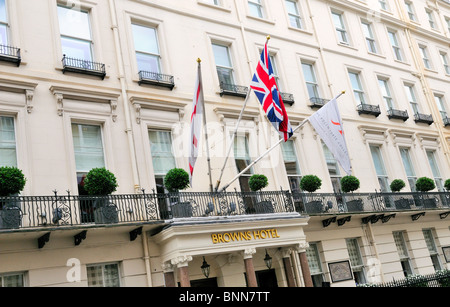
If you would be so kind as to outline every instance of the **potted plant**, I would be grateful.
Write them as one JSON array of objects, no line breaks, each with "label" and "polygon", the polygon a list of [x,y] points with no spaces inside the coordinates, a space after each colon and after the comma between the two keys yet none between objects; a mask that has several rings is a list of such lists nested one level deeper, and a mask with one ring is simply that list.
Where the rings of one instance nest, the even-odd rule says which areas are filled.
[{"label": "potted plant", "polygon": [[84,189],[89,195],[95,197],[94,202],[94,219],[96,223],[106,224],[118,222],[117,206],[110,202],[108,196],[116,190],[118,186],[116,178],[114,174],[105,168],[102,168],[94,168],[89,171],[84,180]]},{"label": "potted plant", "polygon": [[[411,199],[400,197],[400,199],[395,200],[394,203],[396,208],[399,209],[411,209],[410,205],[412,201]],[[401,179],[395,179],[391,182],[390,187],[391,191],[395,193],[400,191],[406,186],[405,182]]]},{"label": "potted plant", "polygon": [[448,191],[450,191],[450,179],[447,179],[444,184],[444,188]]},{"label": "potted plant", "polygon": [[169,192],[174,194],[171,198],[172,213],[174,217],[191,217],[193,213],[192,206],[189,202],[180,202],[179,191],[185,189],[189,187],[189,175],[184,169],[178,168],[173,168],[167,172],[164,178],[164,186]]},{"label": "potted plant", "polygon": [[[426,177],[421,177],[417,179],[416,184],[416,190],[420,192],[427,192],[434,189],[436,186],[434,180],[430,178]],[[434,198],[427,198],[422,200],[425,208],[436,208],[436,199]]]},{"label": "potted plant", "polygon": [[[320,189],[322,182],[320,178],[315,175],[306,175],[301,178],[300,183],[300,188],[305,191],[312,193],[319,189]],[[322,201],[318,200],[314,200],[312,199],[311,201],[305,204],[306,212],[309,213],[321,213],[323,210],[323,205]]]},{"label": "potted plant", "polygon": [[[261,174],[255,174],[250,177],[249,182],[250,191],[257,192],[264,188],[268,185],[268,180],[266,176]],[[255,209],[256,213],[273,213],[274,211],[273,205],[271,201],[267,200],[262,200],[264,201],[258,201],[255,206]],[[258,199],[262,195],[257,195]]]},{"label": "potted plant", "polygon": [[[340,182],[341,184],[341,188],[344,193],[348,193],[350,192],[352,193],[360,187],[360,182],[358,178],[352,175],[348,175],[343,177],[342,178]],[[363,202],[362,199],[358,198],[359,199],[354,199],[346,202],[348,212],[360,211],[364,210],[363,206]]]},{"label": "potted plant", "polygon": [[0,168],[0,228],[11,228],[15,229],[20,227],[22,212],[21,214],[20,205],[17,200],[16,196],[22,191],[26,183],[26,179],[20,168],[4,166]]}]

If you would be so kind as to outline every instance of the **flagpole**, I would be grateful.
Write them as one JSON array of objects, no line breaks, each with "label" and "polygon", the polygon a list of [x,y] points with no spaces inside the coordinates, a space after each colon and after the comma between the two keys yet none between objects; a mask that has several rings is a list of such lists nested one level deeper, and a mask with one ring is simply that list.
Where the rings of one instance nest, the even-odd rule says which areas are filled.
[{"label": "flagpole", "polygon": [[[264,157],[275,148],[285,140],[282,137],[278,142],[268,149],[261,155],[251,163],[243,170],[237,175],[226,185],[219,191],[219,193],[225,190],[236,180],[243,174]],[[308,117],[300,123],[297,127],[293,129],[293,133],[297,130],[303,126],[309,121],[309,117]],[[342,91],[339,95],[337,95],[334,99],[338,98],[346,92]]]},{"label": "flagpole", "polygon": [[[242,118],[243,114],[244,111],[252,91],[251,87],[249,87],[245,101],[240,113],[235,129],[235,130],[232,136],[225,159],[219,178],[216,184],[215,191],[217,192],[221,182],[221,179],[223,175],[227,162],[228,159],[234,144],[234,140],[237,133],[240,122]],[[268,35],[266,39],[266,45],[269,40],[270,40],[270,36]]]},{"label": "flagpole", "polygon": [[[213,192],[212,172],[211,171],[211,161],[209,147],[209,143],[207,129],[206,123],[207,125],[206,116],[206,111],[204,99],[202,99],[203,117],[203,122],[206,145],[207,155],[207,159],[209,175],[210,187],[210,191]],[[201,75],[201,60],[199,57],[197,60],[199,68],[199,72]],[[202,94],[203,92],[203,85],[201,82],[202,90]],[[200,80],[202,80],[201,78],[200,76]]]}]

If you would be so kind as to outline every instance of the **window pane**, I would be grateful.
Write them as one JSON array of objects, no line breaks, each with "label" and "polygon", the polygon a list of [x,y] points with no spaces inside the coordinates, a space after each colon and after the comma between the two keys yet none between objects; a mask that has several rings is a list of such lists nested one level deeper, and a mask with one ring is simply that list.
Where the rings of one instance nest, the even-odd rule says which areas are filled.
[{"label": "window pane", "polygon": [[229,57],[228,48],[229,47],[214,44],[212,45],[215,58],[215,61],[216,65],[220,66],[227,67],[231,68],[231,62]]},{"label": "window pane", "polygon": [[64,54],[68,57],[79,59],[82,59],[88,61],[92,61],[91,44],[89,41],[85,41],[71,38],[61,37],[62,49],[63,54]]},{"label": "window pane", "polygon": [[401,148],[400,151],[405,171],[408,177],[412,177],[416,175],[415,174],[410,157],[409,150],[405,148]]},{"label": "window pane", "polygon": [[22,287],[24,286],[23,279],[23,274],[18,274],[16,275],[7,275],[0,277],[3,281],[2,287]]},{"label": "window pane", "polygon": [[60,30],[61,35],[74,37],[87,40],[90,40],[91,38],[89,19],[89,15],[87,12],[76,9],[69,9],[64,7],[58,6],[58,14]]},{"label": "window pane", "polygon": [[139,71],[145,71],[159,73],[161,72],[160,67],[159,61],[159,57],[158,56],[148,55],[149,54],[136,53],[136,57]]},{"label": "window pane", "polygon": [[159,54],[158,42],[156,33],[156,29],[133,24],[132,26],[135,48],[136,52],[137,51],[154,54]]},{"label": "window pane", "polygon": [[[0,25],[0,44],[3,45],[8,45],[7,28],[5,25]],[[5,52],[1,52],[0,50],[0,53],[4,53]]]},{"label": "window pane", "polygon": [[72,131],[74,147],[76,166],[77,172],[87,172],[94,168],[105,167],[103,151],[102,139],[101,134],[101,127],[99,126],[86,125],[76,124],[72,124]]},{"label": "window pane", "polygon": [[436,177],[440,177],[440,174],[438,166],[436,161],[434,152],[432,151],[426,151],[429,163],[432,170],[433,176]]},{"label": "window pane", "polygon": [[14,118],[10,117],[0,117],[0,166],[17,166],[16,147],[15,135],[14,122]]},{"label": "window pane", "polygon": [[386,176],[386,172],[381,154],[380,148],[376,146],[370,146],[370,148],[373,160],[377,175],[380,176]]},{"label": "window pane", "polygon": [[172,148],[172,144],[171,133],[167,131],[154,131],[150,130],[149,134],[153,164],[155,174],[159,174],[163,175],[167,173],[171,169],[176,167],[175,159],[173,153]]},{"label": "window pane", "polygon": [[0,0],[0,22],[2,22],[7,23],[7,13],[5,0]]},{"label": "window pane", "polygon": [[282,145],[282,152],[284,160],[286,171],[288,175],[300,175],[300,169],[298,164],[296,152],[294,146],[294,141],[290,140],[286,141],[288,142],[283,142]]},{"label": "window pane", "polygon": [[119,275],[118,266],[119,265],[115,264],[104,265],[104,286],[107,287],[118,287],[120,286],[119,281]]}]

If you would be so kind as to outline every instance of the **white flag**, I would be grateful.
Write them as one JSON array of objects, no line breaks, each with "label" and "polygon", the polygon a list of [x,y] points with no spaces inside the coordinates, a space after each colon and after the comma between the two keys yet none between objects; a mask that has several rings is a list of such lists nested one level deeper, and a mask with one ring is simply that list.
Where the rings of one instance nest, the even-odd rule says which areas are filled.
[{"label": "white flag", "polygon": [[198,155],[199,150],[198,148],[199,142],[201,138],[201,134],[203,115],[203,109],[204,101],[202,84],[201,69],[200,63],[198,63],[198,74],[196,83],[195,88],[195,94],[193,100],[193,109],[191,117],[191,132],[190,145],[189,168],[190,184],[192,188],[192,179],[194,168]]},{"label": "white flag", "polygon": [[341,117],[338,109],[336,97],[322,107],[309,118],[311,124],[327,146],[335,158],[347,174],[351,176],[351,165],[346,143],[345,140]]}]

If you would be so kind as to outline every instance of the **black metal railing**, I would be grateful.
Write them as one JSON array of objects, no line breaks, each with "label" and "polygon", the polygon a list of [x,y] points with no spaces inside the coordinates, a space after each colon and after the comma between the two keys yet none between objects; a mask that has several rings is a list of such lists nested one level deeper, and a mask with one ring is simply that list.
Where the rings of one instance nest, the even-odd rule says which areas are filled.
[{"label": "black metal railing", "polygon": [[407,110],[401,110],[393,109],[389,109],[387,112],[389,120],[390,119],[400,119],[404,121],[405,121],[409,118]]},{"label": "black metal railing", "polygon": [[414,115],[414,119],[416,123],[425,123],[429,125],[430,125],[434,122],[431,113],[430,115],[419,113],[415,113]]},{"label": "black metal railing", "polygon": [[83,74],[92,75],[100,77],[104,79],[106,75],[105,64],[86,60],[82,59],[71,58],[64,55],[62,61],[63,69],[63,73],[68,72],[82,73]]},{"label": "black metal railing", "polygon": [[66,194],[61,196],[56,193],[51,196],[22,196],[0,197],[0,229],[11,229],[71,225],[128,223],[160,221],[168,219],[200,217],[287,213],[295,212],[312,216],[317,215],[330,215],[382,212],[383,213],[403,211],[418,211],[438,209],[445,209],[441,214],[445,219],[450,213],[450,192],[404,193],[349,193],[345,194],[327,193],[292,193],[288,191],[228,192],[215,193],[207,192],[186,192],[161,194],[144,192],[137,194],[98,196],[87,196]]},{"label": "black metal railing", "polygon": [[245,98],[247,95],[248,91],[248,87],[233,84],[229,84],[222,82],[220,84],[220,96],[226,95],[240,97]]},{"label": "black metal railing", "polygon": [[357,110],[359,115],[364,114],[374,115],[374,116],[378,117],[381,113],[379,105],[361,104],[357,106]]},{"label": "black metal railing", "polygon": [[159,86],[169,88],[172,90],[174,87],[174,77],[171,75],[167,75],[155,72],[145,71],[139,71],[139,85],[143,84],[147,84]]},{"label": "black metal railing", "polygon": [[280,94],[284,103],[289,105],[291,106],[295,103],[294,96],[294,95],[290,93],[280,92]]},{"label": "black metal railing", "polygon": [[4,45],[0,45],[0,60],[9,62],[14,63],[18,66],[20,66],[21,60],[21,56],[20,49],[15,47]]},{"label": "black metal railing", "polygon": [[357,287],[450,287],[450,270],[437,271],[437,272],[433,274],[423,275],[415,275],[409,276],[404,279],[399,280],[395,280],[388,282],[383,283],[367,284],[362,284]]},{"label": "black metal railing", "polygon": [[311,103],[309,106],[312,108],[320,108],[326,104],[329,100],[330,99],[325,99],[317,97],[312,97],[309,99]]}]

